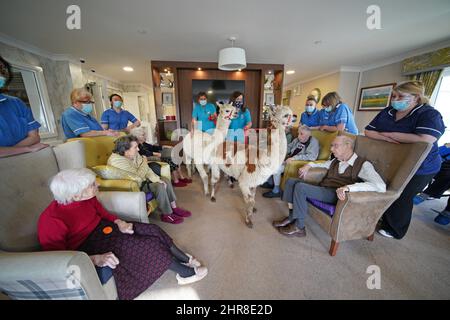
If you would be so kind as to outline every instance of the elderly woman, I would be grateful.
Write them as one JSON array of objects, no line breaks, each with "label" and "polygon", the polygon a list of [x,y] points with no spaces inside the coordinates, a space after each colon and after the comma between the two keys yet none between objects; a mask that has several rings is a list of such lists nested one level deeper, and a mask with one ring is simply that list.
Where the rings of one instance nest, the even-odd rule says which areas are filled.
[{"label": "elderly woman", "polygon": [[178,284],[186,284],[201,280],[207,273],[207,268],[202,266],[198,260],[180,250],[163,230],[154,224],[134,223],[125,222],[107,211],[100,203],[96,197],[98,191],[94,173],[88,169],[61,170],[51,181],[50,188],[55,200],[51,202],[41,215],[38,224],[38,238],[43,250],[79,250],[87,253],[96,267],[112,267],[119,298],[127,300],[135,298],[150,286],[168,269],[175,271]]},{"label": "elderly woman", "polygon": [[[137,138],[138,142],[139,152],[140,155],[147,157],[148,160],[157,161],[161,161],[165,162],[170,165],[172,179],[173,181],[173,186],[178,187],[184,187],[193,180],[185,178],[179,165],[175,164],[172,160],[171,157],[167,157],[161,154],[163,147],[155,145],[152,145],[146,142],[147,136],[145,129],[141,127],[139,128],[135,128],[130,131],[131,135]],[[154,167],[150,166],[154,172],[155,171]]]},{"label": "elderly woman", "polygon": [[424,142],[433,144],[431,150],[413,177],[409,182],[398,199],[384,212],[381,230],[377,232],[386,237],[400,239],[406,235],[412,217],[413,201],[414,196],[424,189],[441,167],[441,158],[439,154],[437,141],[444,134],[445,126],[441,115],[438,111],[428,104],[428,98],[424,96],[425,87],[420,81],[407,81],[394,88],[391,105],[380,112],[365,129],[365,135],[374,139],[387,141],[393,143],[407,143]]},{"label": "elderly woman", "polygon": [[158,206],[162,213],[161,220],[168,223],[177,224],[183,222],[183,218],[191,216],[191,212],[177,207],[175,193],[169,180],[160,177],[148,166],[148,162],[146,157],[139,154],[138,139],[133,136],[121,137],[115,141],[115,147],[107,163],[109,165],[128,172],[135,175],[141,185],[141,190],[145,192],[152,192],[156,197]]},{"label": "elderly woman", "polygon": [[71,100],[72,106],[64,111],[61,118],[61,124],[65,135],[67,139],[79,137],[111,136],[118,136],[119,134],[117,131],[110,129],[105,130],[91,114],[93,111],[93,98],[91,93],[84,88],[76,88],[71,93]]},{"label": "elderly woman", "polygon": [[263,197],[270,198],[275,198],[281,196],[280,184],[281,180],[281,176],[285,169],[286,165],[293,161],[297,160],[310,161],[314,161],[318,158],[320,146],[318,140],[314,137],[311,136],[311,131],[307,125],[303,125],[298,127],[298,137],[291,142],[287,147],[287,155],[285,160],[278,170],[273,176],[274,185],[272,190],[263,194]]}]

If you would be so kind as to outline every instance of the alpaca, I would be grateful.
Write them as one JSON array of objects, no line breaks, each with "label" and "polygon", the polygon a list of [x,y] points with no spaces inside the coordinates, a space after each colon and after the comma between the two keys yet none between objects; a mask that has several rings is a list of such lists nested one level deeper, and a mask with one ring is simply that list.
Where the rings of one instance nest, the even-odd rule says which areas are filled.
[{"label": "alpaca", "polygon": [[192,170],[191,166],[192,160],[203,182],[204,192],[207,197],[209,193],[208,173],[205,170],[204,165],[209,165],[211,169],[211,201],[215,202],[215,186],[220,178],[220,169],[212,160],[216,149],[219,144],[222,143],[227,135],[228,128],[232,119],[236,118],[237,114],[237,108],[230,104],[217,104],[220,109],[215,130],[212,135],[195,129],[194,131],[189,133],[183,140],[183,150],[185,157],[185,161],[188,172],[188,176],[192,178]]},{"label": "alpaca", "polygon": [[238,143],[223,142],[217,149],[214,162],[218,163],[221,170],[228,175],[233,177],[238,180],[239,186],[242,192],[244,201],[246,205],[245,223],[250,228],[254,227],[250,216],[256,211],[255,202],[256,187],[264,183],[279,167],[282,164],[286,154],[287,146],[287,142],[285,132],[285,127],[292,125],[292,110],[286,106],[278,106],[271,110],[271,127],[269,139],[268,148],[264,149],[251,145],[245,145]]}]

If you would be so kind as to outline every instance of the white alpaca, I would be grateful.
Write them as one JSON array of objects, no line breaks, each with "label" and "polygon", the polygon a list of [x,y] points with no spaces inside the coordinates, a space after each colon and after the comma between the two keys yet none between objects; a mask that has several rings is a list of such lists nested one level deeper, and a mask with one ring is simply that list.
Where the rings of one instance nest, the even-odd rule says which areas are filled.
[{"label": "white alpaca", "polygon": [[285,127],[291,125],[292,121],[292,111],[289,107],[283,106],[278,106],[271,111],[271,127],[269,141],[267,149],[263,149],[253,145],[244,145],[240,143],[231,143],[223,142],[217,150],[215,162],[219,164],[220,169],[228,175],[233,177],[238,180],[239,186],[242,192],[244,201],[246,205],[245,224],[252,229],[253,224],[251,218],[252,214],[256,212],[255,203],[255,199],[256,187],[264,183],[269,177],[275,173],[283,162],[286,154],[287,146],[287,142],[285,132]]},{"label": "white alpaca", "polygon": [[185,161],[189,176],[192,177],[192,172],[191,163],[193,163],[197,169],[203,182],[205,196],[209,194],[208,174],[205,170],[204,165],[209,165],[211,169],[211,201],[215,202],[215,186],[220,177],[220,169],[213,161],[216,148],[223,142],[226,137],[231,120],[237,116],[237,110],[232,104],[218,104],[220,110],[217,121],[216,128],[212,135],[209,134],[196,129],[184,137],[183,142],[183,150],[185,157]]}]

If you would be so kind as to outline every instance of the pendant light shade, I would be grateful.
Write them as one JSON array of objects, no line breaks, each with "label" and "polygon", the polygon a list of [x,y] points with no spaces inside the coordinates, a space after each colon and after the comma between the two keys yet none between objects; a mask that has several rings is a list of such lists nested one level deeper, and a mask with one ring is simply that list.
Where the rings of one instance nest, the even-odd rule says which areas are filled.
[{"label": "pendant light shade", "polygon": [[[247,66],[246,61],[245,49],[234,47],[228,47],[230,48],[225,48],[219,51],[218,68],[225,71],[235,71],[240,69],[244,69]],[[230,38],[230,39],[234,45],[235,38]]]}]

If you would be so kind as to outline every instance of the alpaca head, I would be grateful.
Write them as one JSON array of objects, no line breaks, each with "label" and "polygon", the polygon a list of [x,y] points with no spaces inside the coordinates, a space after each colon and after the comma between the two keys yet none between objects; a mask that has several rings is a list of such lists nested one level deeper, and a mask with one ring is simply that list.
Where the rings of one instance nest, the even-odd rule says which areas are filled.
[{"label": "alpaca head", "polygon": [[270,118],[273,126],[278,128],[281,127],[287,127],[292,125],[295,120],[294,121],[293,113],[290,107],[286,106],[274,106],[271,110]]},{"label": "alpaca head", "polygon": [[220,110],[219,113],[219,117],[226,120],[231,120],[237,118],[238,114],[238,111],[236,107],[235,107],[231,104],[223,104],[217,103],[217,107],[218,105]]}]

